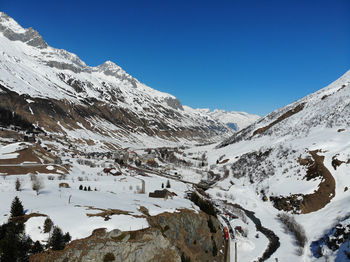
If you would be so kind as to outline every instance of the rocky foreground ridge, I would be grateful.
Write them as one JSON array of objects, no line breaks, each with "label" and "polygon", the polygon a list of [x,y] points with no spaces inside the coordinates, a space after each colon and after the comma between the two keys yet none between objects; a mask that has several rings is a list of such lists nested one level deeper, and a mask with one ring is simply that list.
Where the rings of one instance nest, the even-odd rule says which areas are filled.
[{"label": "rocky foreground ridge", "polygon": [[[189,210],[182,210],[176,213],[163,213],[156,216],[148,216],[147,219],[150,225],[150,228],[134,231],[122,232],[117,229],[107,232],[103,229],[95,230],[90,237],[73,241],[62,251],[49,251],[39,254],[30,257],[30,262],[44,262],[55,261],[59,262],[72,261],[105,261],[128,262],[162,261],[171,262],[179,262],[185,259],[192,261],[224,261],[224,253],[225,247],[219,222],[215,217],[207,215],[201,211],[197,213]],[[207,225],[210,218],[213,226],[211,228]]]}]

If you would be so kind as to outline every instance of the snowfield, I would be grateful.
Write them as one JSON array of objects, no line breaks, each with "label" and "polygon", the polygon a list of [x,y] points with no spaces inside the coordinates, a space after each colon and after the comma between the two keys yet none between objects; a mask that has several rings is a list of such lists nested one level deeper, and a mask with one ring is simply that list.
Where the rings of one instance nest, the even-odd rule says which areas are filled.
[{"label": "snowfield", "polygon": [[[95,67],[88,66],[74,54],[48,46],[42,38],[38,45],[30,45],[30,40],[12,41],[5,35],[9,32],[17,34],[29,32],[0,11],[0,87],[22,95],[35,127],[40,127],[34,105],[38,99],[65,101],[67,106],[73,105],[88,108],[98,99],[97,103],[131,113],[122,116],[135,117],[139,125],[135,127],[112,123],[108,117],[88,116],[70,125],[53,117],[49,120],[59,129],[49,133],[44,127],[34,138],[35,142],[23,143],[25,132],[12,125],[1,127],[0,146],[0,223],[5,223],[9,217],[11,203],[15,196],[19,197],[31,218],[26,222],[26,231],[33,240],[47,241],[49,234],[43,232],[44,220],[48,217],[65,232],[69,232],[73,239],[85,238],[98,228],[128,230],[137,230],[149,227],[146,213],[152,216],[165,212],[175,213],[181,209],[200,210],[188,199],[189,191],[203,189],[216,209],[220,223],[230,232],[230,261],[234,261],[236,242],[238,249],[238,261],[280,261],[287,262],[304,261],[350,261],[350,251],[350,172],[350,71],[328,86],[262,118],[241,112],[228,112],[219,110],[195,109],[182,105],[174,96],[157,91],[141,83],[111,61]],[[198,145],[201,137],[188,138],[183,130],[201,130],[205,127],[215,136]],[[170,181],[169,198],[151,198],[149,193],[162,188]],[[37,194],[32,188],[34,176],[41,182],[43,186]],[[282,222],[281,213],[295,219],[292,226]],[[180,133],[179,137],[166,136],[168,130]],[[21,191],[15,191],[16,178],[21,182]],[[235,132],[229,127],[231,123],[239,131]],[[163,123],[156,122],[158,118],[165,119]],[[298,236],[305,240],[301,245]],[[159,130],[159,137],[153,134]]]},{"label": "snowfield", "polygon": [[[193,210],[198,210],[191,201],[183,198],[184,192],[191,188],[183,183],[172,180],[170,191],[178,195],[166,200],[148,197],[148,193],[161,189],[162,182],[166,186],[167,179],[160,177],[149,177],[126,172],[125,175],[117,176],[107,175],[101,172],[101,168],[93,168],[75,163],[69,175],[60,177],[56,174],[38,174],[39,178],[43,180],[44,187],[37,195],[31,188],[31,182],[30,175],[4,176],[0,183],[0,195],[2,202],[0,209],[0,223],[6,222],[10,211],[11,202],[15,196],[19,197],[28,213],[39,213],[50,217],[54,223],[60,227],[65,232],[69,232],[73,239],[88,237],[94,229],[103,228],[110,230],[117,228],[123,231],[130,230],[136,230],[148,227],[148,222],[139,209],[142,205],[149,210],[150,216],[165,212],[176,212],[176,210],[185,208]],[[26,224],[26,232],[35,240],[47,241],[48,235],[42,232],[45,217],[32,217]],[[107,222],[102,216],[87,216],[99,213],[103,210],[115,210],[125,211],[130,214],[121,214],[111,215]],[[14,190],[15,181],[19,177],[23,188],[19,193]],[[145,181],[145,194],[137,193],[142,187],[142,180]],[[68,183],[70,188],[59,188],[59,183]],[[92,191],[79,190],[80,184],[84,187],[90,187]]]}]

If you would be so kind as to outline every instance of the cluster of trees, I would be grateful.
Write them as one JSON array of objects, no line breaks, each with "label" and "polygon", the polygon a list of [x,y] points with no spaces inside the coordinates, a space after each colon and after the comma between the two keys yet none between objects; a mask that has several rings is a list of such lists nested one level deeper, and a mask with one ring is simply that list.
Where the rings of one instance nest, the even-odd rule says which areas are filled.
[{"label": "cluster of trees", "polygon": [[[89,191],[93,191],[92,190],[90,186],[86,187],[87,186],[80,185],[79,188],[79,190]],[[95,191],[97,191],[96,187],[94,190]]]},{"label": "cluster of trees", "polygon": [[[167,179],[166,188],[171,188],[170,181],[168,180]],[[164,188],[164,183],[162,183],[161,187]]]},{"label": "cluster of trees", "polygon": [[30,255],[43,252],[45,248],[50,248],[54,250],[60,250],[64,248],[66,244],[70,242],[71,238],[68,232],[64,235],[58,226],[53,226],[53,223],[50,218],[47,218],[44,223],[44,232],[47,233],[52,232],[46,247],[42,245],[39,241],[34,242],[29,236],[25,234],[25,226],[24,209],[22,204],[18,197],[15,197],[12,202],[9,220],[7,222],[0,226],[0,261],[3,262],[23,261],[24,262],[29,261],[29,257]]},{"label": "cluster of trees", "polygon": [[23,219],[24,211],[23,206],[21,202],[16,196],[12,203],[11,207],[10,216],[8,222],[0,226],[0,262],[25,261],[29,261],[29,255],[43,251],[43,248],[39,241],[33,242],[30,237],[25,234],[25,227]]},{"label": "cluster of trees", "polygon": [[16,113],[2,107],[0,107],[0,125],[7,127],[8,126],[13,125],[21,128],[25,130],[28,130],[33,131],[35,128],[30,122],[25,119],[24,119],[19,115]]},{"label": "cluster of trees", "polygon": [[[32,189],[37,192],[35,193],[38,195],[40,190],[44,188],[44,184],[42,179],[37,175],[33,174],[31,174],[30,179],[31,177],[32,185]],[[18,177],[15,182],[15,190],[17,191],[21,191],[22,187],[22,182],[21,182]]]}]

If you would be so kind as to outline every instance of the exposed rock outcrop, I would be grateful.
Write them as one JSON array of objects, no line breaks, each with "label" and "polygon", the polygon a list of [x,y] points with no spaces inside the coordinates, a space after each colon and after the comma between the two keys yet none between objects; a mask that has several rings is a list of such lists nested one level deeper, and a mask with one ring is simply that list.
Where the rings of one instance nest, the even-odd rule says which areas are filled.
[{"label": "exposed rock outcrop", "polygon": [[145,262],[150,261],[165,262],[180,262],[182,257],[189,258],[193,261],[224,261],[224,256],[222,251],[225,248],[219,222],[216,218],[211,217],[211,228],[208,226],[209,216],[201,211],[197,213],[189,210],[182,210],[175,213],[163,213],[156,216],[147,218],[151,228],[134,231],[122,232],[117,229],[107,232],[103,229],[95,230],[90,237],[73,241],[62,251],[49,251],[39,254],[30,257],[30,262],[60,262],[75,261],[79,262],[86,261],[104,261],[105,256],[113,257],[115,262]]},{"label": "exposed rock outcrop", "polygon": [[163,236],[160,230],[156,229],[149,229],[131,232],[122,232],[116,229],[107,233],[102,230],[98,231],[90,237],[83,239],[74,241],[67,246],[63,251],[50,251],[30,257],[30,262],[50,262],[55,261],[59,262],[74,261],[104,261],[105,256],[113,256],[115,262],[134,262],[155,261],[180,262],[181,259],[177,252],[168,239]]},{"label": "exposed rock outcrop", "polygon": [[[224,250],[224,241],[218,220],[212,216],[210,216],[201,211],[197,214],[192,211],[186,210],[181,210],[181,212],[175,213],[165,213],[152,217],[148,217],[149,224],[162,230],[164,235],[177,247],[178,251],[186,257],[189,257],[193,261],[224,261],[223,254],[217,251],[217,255],[214,256],[215,249],[220,250],[220,249]],[[212,233],[208,225],[209,216],[211,220],[216,232]]]}]

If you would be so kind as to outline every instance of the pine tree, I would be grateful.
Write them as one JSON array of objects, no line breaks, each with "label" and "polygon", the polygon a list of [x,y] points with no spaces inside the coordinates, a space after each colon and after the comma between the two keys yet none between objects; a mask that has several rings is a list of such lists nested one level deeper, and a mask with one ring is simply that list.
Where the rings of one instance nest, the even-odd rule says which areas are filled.
[{"label": "pine tree", "polygon": [[47,217],[44,222],[44,233],[49,233],[51,231],[53,224],[52,220],[48,217]]},{"label": "pine tree", "polygon": [[0,227],[0,261],[3,262],[10,262],[14,260],[14,258],[16,262],[18,246],[17,244],[18,240],[18,236],[16,233],[16,228],[14,224],[15,223],[10,222],[6,224],[5,224]]},{"label": "pine tree", "polygon": [[88,187],[88,191],[91,191],[91,187],[89,185]]},{"label": "pine tree", "polygon": [[24,234],[24,223],[16,218],[23,215],[23,205],[16,196],[12,203],[11,208],[11,216],[8,223],[4,224],[0,226],[0,262],[24,261],[28,261],[29,251],[32,244],[32,240]]},{"label": "pine tree", "polygon": [[43,247],[39,241],[36,241],[33,246],[31,250],[31,253],[34,254],[43,252],[44,248],[43,250]]},{"label": "pine tree", "polygon": [[86,185],[84,188],[84,191],[87,191]]},{"label": "pine tree", "polygon": [[71,237],[68,231],[65,235],[64,233],[63,239],[65,244],[69,243],[71,241]]},{"label": "pine tree", "polygon": [[13,201],[11,207],[11,212],[10,219],[15,218],[13,217],[23,216],[24,212],[23,206],[21,202],[17,196],[16,196]]},{"label": "pine tree", "polygon": [[51,238],[49,240],[49,245],[52,249],[53,250],[60,250],[64,249],[65,245],[63,237],[63,235],[62,231],[59,227],[55,226],[53,230]]},{"label": "pine tree", "polygon": [[83,186],[81,184],[79,187],[79,190],[83,190]]},{"label": "pine tree", "polygon": [[17,178],[15,183],[15,187],[16,191],[21,191],[21,183],[19,179],[20,178]]},{"label": "pine tree", "polygon": [[171,188],[170,182],[171,181],[167,180],[166,188]]},{"label": "pine tree", "polygon": [[163,182],[161,187],[164,188],[164,184]]}]

